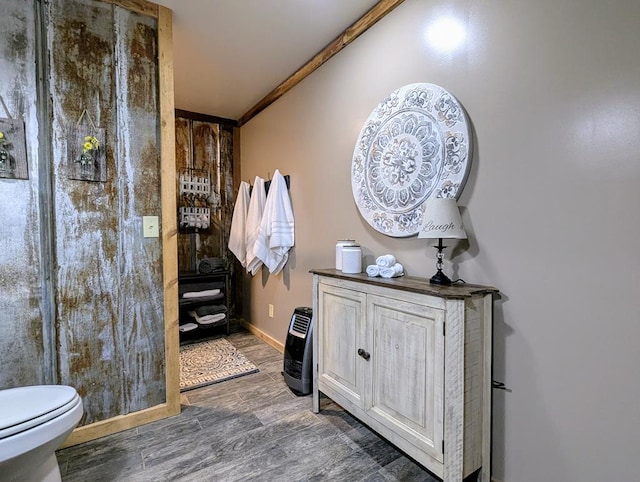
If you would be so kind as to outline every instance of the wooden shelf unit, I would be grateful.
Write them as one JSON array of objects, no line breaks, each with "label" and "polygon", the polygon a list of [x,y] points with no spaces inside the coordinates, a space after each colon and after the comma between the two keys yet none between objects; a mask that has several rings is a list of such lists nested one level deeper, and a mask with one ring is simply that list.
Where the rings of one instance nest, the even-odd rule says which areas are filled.
[{"label": "wooden shelf unit", "polygon": [[[223,323],[213,323],[210,325],[199,325],[196,329],[189,331],[180,333],[181,341],[192,340],[209,336],[219,328],[224,325],[226,335],[229,335],[230,329],[230,272],[227,270],[207,274],[195,273],[180,273],[178,279],[179,301],[179,315],[180,325],[190,322],[195,322],[188,312],[202,306],[209,305],[224,305],[226,308],[226,316]],[[207,297],[183,298],[182,295],[187,292],[210,290],[211,289],[220,289],[223,297]]]}]

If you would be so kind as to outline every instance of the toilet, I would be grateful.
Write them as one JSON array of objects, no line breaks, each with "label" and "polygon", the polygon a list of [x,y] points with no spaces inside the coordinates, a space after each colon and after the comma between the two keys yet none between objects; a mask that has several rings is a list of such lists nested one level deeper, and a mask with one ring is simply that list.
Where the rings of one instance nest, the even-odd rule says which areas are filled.
[{"label": "toilet", "polygon": [[74,388],[61,385],[37,385],[0,390],[0,477],[1,481],[42,482],[62,481],[55,452],[79,422],[83,414],[82,400]]}]

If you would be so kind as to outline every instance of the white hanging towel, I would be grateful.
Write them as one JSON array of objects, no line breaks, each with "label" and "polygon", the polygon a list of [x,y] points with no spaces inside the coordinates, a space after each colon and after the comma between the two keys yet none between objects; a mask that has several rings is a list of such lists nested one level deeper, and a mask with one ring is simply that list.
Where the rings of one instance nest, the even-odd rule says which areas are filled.
[{"label": "white hanging towel", "polygon": [[294,246],[294,217],[289,194],[284,177],[276,170],[270,186],[258,235],[255,246],[255,252],[272,274],[277,274],[287,262],[289,249]]},{"label": "white hanging towel", "polygon": [[262,261],[256,256],[255,247],[256,241],[260,227],[266,201],[265,186],[264,179],[256,176],[251,194],[247,216],[246,229],[246,269],[251,275],[255,275],[262,265]]},{"label": "white hanging towel", "polygon": [[241,181],[236,201],[233,212],[228,245],[229,249],[236,257],[244,268],[246,265],[246,229],[248,209],[250,200],[250,187],[247,182]]}]

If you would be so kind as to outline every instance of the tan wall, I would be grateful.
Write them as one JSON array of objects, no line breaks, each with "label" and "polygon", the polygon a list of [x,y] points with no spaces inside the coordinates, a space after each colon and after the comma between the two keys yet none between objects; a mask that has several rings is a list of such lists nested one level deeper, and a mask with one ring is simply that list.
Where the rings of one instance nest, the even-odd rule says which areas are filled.
[{"label": "tan wall", "polygon": [[[494,477],[511,482],[600,480],[623,481],[640,479],[640,434],[638,370],[640,356],[638,222],[640,163],[640,64],[639,3],[633,0],[609,2],[588,0],[530,2],[409,0],[241,130],[242,176],[245,181],[278,169],[291,176],[291,193],[296,219],[296,245],[284,273],[269,277],[262,272],[246,283],[247,316],[257,328],[282,341],[294,306],[311,304],[311,268],[333,267],[335,241],[347,235],[360,241],[370,260],[377,255],[394,252],[410,275],[429,276],[434,272],[434,251],[424,240],[388,238],[371,229],[358,212],[351,193],[350,166],[355,141],[367,116],[387,93],[413,81],[440,84],[456,96],[468,111],[477,139],[470,177],[459,201],[470,237],[468,248],[456,251],[457,275],[470,282],[496,285],[503,293],[495,305],[495,378],[504,381],[511,391],[495,393],[494,430]],[[467,42],[452,54],[439,53],[426,44],[424,34],[427,25],[445,13],[455,17],[467,28]],[[268,303],[275,304],[275,318],[268,318]]]}]

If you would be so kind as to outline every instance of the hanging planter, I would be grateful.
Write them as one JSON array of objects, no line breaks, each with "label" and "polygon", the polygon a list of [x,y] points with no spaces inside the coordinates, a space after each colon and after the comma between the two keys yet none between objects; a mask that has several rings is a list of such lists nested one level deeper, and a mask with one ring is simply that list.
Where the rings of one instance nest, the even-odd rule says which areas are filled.
[{"label": "hanging planter", "polygon": [[14,163],[12,157],[11,157],[7,148],[10,147],[4,134],[4,132],[0,131],[0,172],[5,173],[13,173],[14,169]]},{"label": "hanging planter", "polygon": [[[85,108],[82,112],[76,124],[69,129],[69,134],[67,146],[68,150],[69,166],[69,178],[79,180],[99,182],[106,182],[107,178],[106,167],[105,129],[96,127]],[[88,125],[81,124],[86,114]]]},{"label": "hanging planter", "polygon": [[26,148],[24,124],[22,120],[12,118],[1,96],[0,97],[0,104],[4,108],[7,118],[0,118],[0,178],[21,179],[28,179],[28,171],[26,157]]}]

